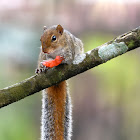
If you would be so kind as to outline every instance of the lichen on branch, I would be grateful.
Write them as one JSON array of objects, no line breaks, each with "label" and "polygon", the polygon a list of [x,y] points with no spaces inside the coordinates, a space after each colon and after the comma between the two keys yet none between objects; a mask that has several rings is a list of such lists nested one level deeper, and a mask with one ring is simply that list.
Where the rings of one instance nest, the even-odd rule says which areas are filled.
[{"label": "lichen on branch", "polygon": [[58,66],[47,70],[46,71],[39,74],[33,76],[21,82],[9,87],[3,88],[5,89],[0,90],[0,108],[22,99],[26,97],[42,90],[56,84],[60,82],[68,79],[90,69],[111,59],[127,52],[136,48],[140,47],[140,27],[137,28],[117,37],[111,41],[108,42],[92,50],[80,55],[78,55],[76,60],[71,64],[67,65],[67,64]]}]

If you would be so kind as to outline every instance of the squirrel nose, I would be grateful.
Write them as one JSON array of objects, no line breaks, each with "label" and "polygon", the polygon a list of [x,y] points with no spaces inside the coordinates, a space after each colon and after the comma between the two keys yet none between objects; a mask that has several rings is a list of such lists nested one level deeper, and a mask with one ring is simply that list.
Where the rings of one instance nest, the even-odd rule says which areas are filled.
[{"label": "squirrel nose", "polygon": [[44,53],[48,53],[45,48],[42,48],[42,50]]},{"label": "squirrel nose", "polygon": [[49,54],[51,54],[46,51],[42,51],[45,53]]}]

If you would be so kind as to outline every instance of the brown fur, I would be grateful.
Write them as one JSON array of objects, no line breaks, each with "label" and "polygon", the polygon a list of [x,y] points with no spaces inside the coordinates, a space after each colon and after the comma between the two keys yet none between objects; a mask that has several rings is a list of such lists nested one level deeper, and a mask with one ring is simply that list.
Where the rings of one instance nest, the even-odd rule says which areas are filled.
[{"label": "brown fur", "polygon": [[54,105],[54,116],[53,114],[55,122],[54,126],[55,132],[55,138],[52,140],[64,140],[64,120],[65,110],[66,94],[66,81],[64,81],[62,82],[57,85],[51,87],[45,90],[47,90],[48,97],[52,102],[50,103]]},{"label": "brown fur", "polygon": [[[61,25],[58,25],[56,29],[46,29],[44,33],[41,37],[42,51],[45,53],[51,53],[58,48],[64,46],[64,41],[60,40],[63,38],[64,38],[62,34],[63,34],[63,29]],[[56,36],[56,40],[54,41],[52,41],[52,36]]]},{"label": "brown fur", "polygon": [[[58,26],[52,26],[48,28],[44,27],[44,32],[40,39],[42,44],[41,49],[40,56],[39,54],[38,68],[42,67],[40,63],[44,60],[54,59],[57,57],[55,56],[60,56],[64,58],[65,59],[61,62],[64,63],[68,64],[72,63],[75,58],[76,55],[82,53],[83,49],[83,44],[80,39],[76,38],[76,37],[66,30],[65,31],[61,25],[56,25]],[[67,108],[67,116],[65,116],[66,102],[66,96],[67,88],[66,81],[64,81],[56,85],[51,87],[47,89],[46,90],[47,96],[47,100],[46,105],[50,104],[49,105],[54,121],[53,120],[49,121],[54,123],[55,124],[50,124],[49,135],[52,140],[64,140],[64,136],[65,134],[65,139],[70,139],[71,135],[71,111],[71,107]],[[48,125],[44,128],[42,128],[42,132],[46,131],[46,127],[49,127]],[[45,138],[48,136],[46,132],[45,134]],[[52,39],[53,36],[56,36],[56,41],[55,38]],[[43,127],[47,124],[44,124]],[[70,100],[69,103],[70,105]]]}]

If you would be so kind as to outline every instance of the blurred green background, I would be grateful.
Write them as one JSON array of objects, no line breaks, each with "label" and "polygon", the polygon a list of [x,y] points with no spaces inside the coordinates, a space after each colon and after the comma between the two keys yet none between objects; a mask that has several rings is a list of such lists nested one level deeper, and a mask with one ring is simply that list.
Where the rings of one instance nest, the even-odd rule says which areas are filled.
[{"label": "blurred green background", "polygon": [[[33,75],[37,64],[40,44],[40,36],[43,34],[43,25],[50,26],[56,24],[60,24],[65,28],[81,39],[82,39],[85,47],[85,52],[90,50],[112,39],[118,35],[128,31],[140,25],[140,0],[135,0],[131,1],[125,0],[121,0],[117,1],[113,0],[71,0],[67,1],[61,0],[1,0],[0,3],[0,87],[1,89],[21,81]],[[104,64],[70,79],[69,82],[73,105],[73,135],[72,140],[136,140],[140,139],[140,90],[139,69],[140,71],[140,49],[137,49],[128,53],[118,57]],[[40,140],[40,135],[41,97],[41,92],[40,92],[8,106],[0,109],[0,140]]]}]

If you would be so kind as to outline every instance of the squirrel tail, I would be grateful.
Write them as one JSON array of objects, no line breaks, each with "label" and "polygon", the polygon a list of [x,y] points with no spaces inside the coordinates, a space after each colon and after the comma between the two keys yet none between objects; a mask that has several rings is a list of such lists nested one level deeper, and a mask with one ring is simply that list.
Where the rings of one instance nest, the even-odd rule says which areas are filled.
[{"label": "squirrel tail", "polygon": [[69,95],[67,87],[67,83],[65,80],[57,85],[50,87],[47,89],[43,90],[42,107],[42,117],[41,136],[41,140],[51,140],[49,139],[58,140],[69,140],[71,139],[72,127],[72,108],[70,95]]}]

